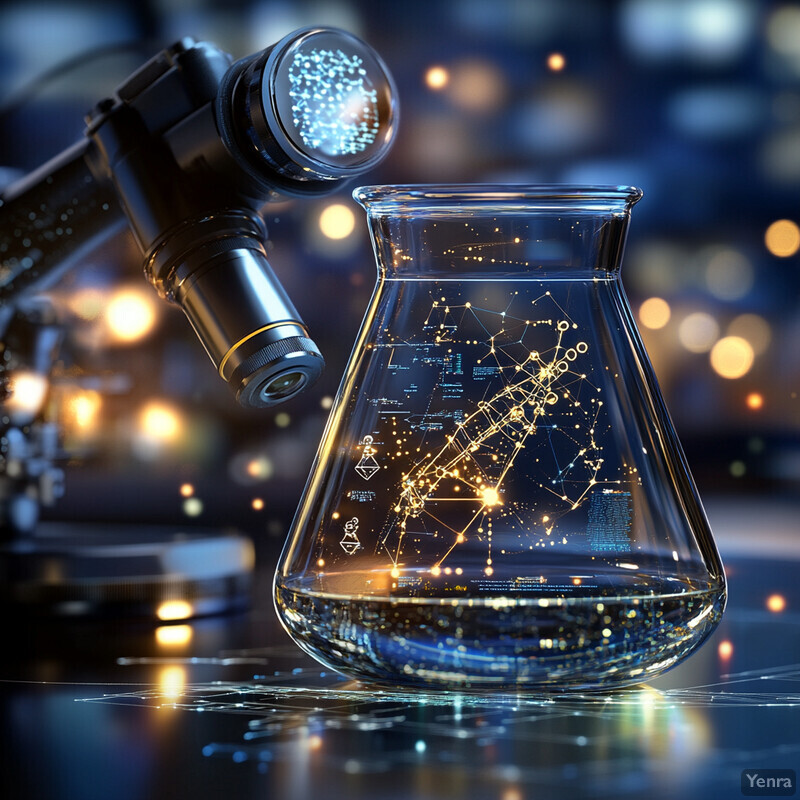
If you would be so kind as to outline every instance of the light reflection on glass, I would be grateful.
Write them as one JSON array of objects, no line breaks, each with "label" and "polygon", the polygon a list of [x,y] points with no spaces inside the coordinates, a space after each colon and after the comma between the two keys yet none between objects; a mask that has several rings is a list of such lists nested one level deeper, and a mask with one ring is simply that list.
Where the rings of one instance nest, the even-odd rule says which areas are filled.
[{"label": "light reflection on glass", "polygon": [[165,698],[174,700],[180,697],[184,690],[186,683],[186,671],[183,667],[175,665],[171,665],[162,668],[159,672],[158,679],[158,683]]}]

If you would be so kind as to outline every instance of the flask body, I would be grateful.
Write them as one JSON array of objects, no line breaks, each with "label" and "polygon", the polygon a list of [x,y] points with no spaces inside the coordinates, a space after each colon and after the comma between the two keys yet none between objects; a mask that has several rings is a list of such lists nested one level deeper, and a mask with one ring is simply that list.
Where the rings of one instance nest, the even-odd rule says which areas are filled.
[{"label": "flask body", "polygon": [[368,212],[379,268],[378,281],[276,574],[275,601],[281,621],[298,644],[325,664],[354,677],[391,683],[459,688],[533,688],[551,691],[600,689],[637,683],[670,668],[702,643],[718,623],[725,604],[725,575],[695,488],[626,300],[618,272],[634,189],[596,187],[374,187],[355,192]]}]

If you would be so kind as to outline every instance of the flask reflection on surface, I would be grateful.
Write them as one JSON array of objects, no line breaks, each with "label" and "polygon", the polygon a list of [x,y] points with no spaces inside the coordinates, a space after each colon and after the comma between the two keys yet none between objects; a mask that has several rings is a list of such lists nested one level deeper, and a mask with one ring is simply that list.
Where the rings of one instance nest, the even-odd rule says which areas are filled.
[{"label": "flask reflection on surface", "polygon": [[719,621],[725,602],[725,575],[698,498],[622,290],[619,267],[629,213],[640,192],[623,187],[464,187],[367,187],[355,193],[368,212],[379,268],[379,281],[344,378],[276,577],[276,605],[283,623],[298,644],[324,663],[352,676],[386,682],[457,687],[536,687],[551,690],[604,688],[635,683],[668,669],[703,642]]}]

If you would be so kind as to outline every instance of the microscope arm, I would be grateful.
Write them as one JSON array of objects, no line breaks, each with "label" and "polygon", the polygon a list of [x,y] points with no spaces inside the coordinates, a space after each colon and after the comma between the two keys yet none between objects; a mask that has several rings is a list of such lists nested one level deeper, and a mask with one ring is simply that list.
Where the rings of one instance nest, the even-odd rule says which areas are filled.
[{"label": "microscope arm", "polygon": [[78,143],[36,170],[7,187],[0,195],[0,308],[7,308],[19,297],[27,292],[44,290],[57,281],[64,272],[82,261],[102,244],[127,228],[127,222],[119,204],[110,180],[97,176],[102,175],[97,159],[96,145],[90,139]]},{"label": "microscope arm", "polygon": [[233,63],[231,56],[211,44],[184,38],[145,63],[87,116],[86,139],[6,190],[0,198],[0,334],[8,321],[10,302],[26,291],[43,289],[127,223],[144,257],[144,274],[162,298],[181,307],[217,370],[243,406],[261,408],[283,402],[315,381],[324,367],[323,357],[266,258],[266,229],[260,211],[266,202],[279,196],[318,197],[378,164],[386,154],[396,133],[396,89],[384,64],[369,46],[342,30],[308,27],[292,33],[264,50]]}]

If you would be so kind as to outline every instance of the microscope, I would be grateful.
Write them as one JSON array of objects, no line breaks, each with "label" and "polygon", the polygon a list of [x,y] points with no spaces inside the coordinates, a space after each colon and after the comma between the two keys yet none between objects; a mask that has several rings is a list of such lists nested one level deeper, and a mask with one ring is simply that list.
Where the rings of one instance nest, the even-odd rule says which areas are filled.
[{"label": "microscope", "polygon": [[[0,196],[0,536],[0,585],[6,601],[64,617],[109,609],[160,617],[159,609],[178,598],[188,604],[188,617],[241,605],[252,566],[252,546],[244,537],[143,535],[102,532],[93,538],[62,533],[42,536],[37,526],[39,505],[52,503],[63,490],[60,470],[55,466],[59,434],[39,414],[60,338],[59,326],[41,293],[98,247],[128,228],[142,253],[145,277],[164,300],[180,306],[219,374],[242,406],[262,409],[291,399],[320,377],[323,356],[267,260],[262,210],[271,200],[321,197],[377,165],[387,154],[397,130],[396,89],[386,65],[367,44],[343,30],[315,27],[295,31],[257,54],[236,61],[214,45],[185,38],[151,58],[87,115],[86,138],[9,187]],[[136,571],[120,567],[126,548],[138,553]],[[227,565],[220,573],[209,564]]]}]

